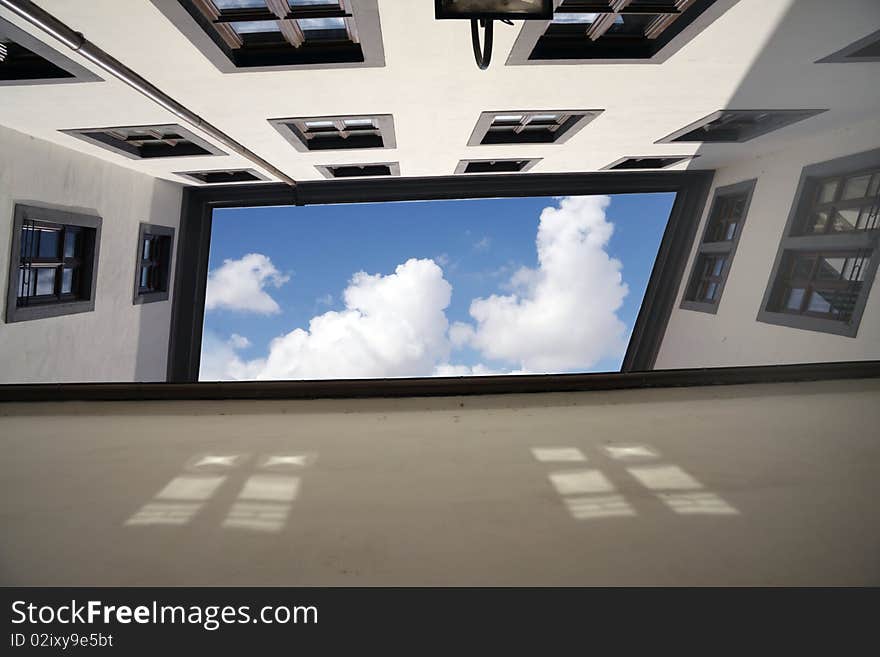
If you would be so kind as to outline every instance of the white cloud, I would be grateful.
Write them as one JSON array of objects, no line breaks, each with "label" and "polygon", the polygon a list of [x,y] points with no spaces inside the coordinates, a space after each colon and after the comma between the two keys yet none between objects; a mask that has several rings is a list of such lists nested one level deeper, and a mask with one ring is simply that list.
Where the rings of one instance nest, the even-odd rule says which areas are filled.
[{"label": "white cloud", "polygon": [[250,253],[237,260],[228,259],[217,269],[208,273],[205,310],[225,309],[267,315],[279,313],[281,309],[278,304],[264,289],[270,286],[278,289],[291,278],[281,273],[273,264],[270,258],[262,254]]},{"label": "white cloud", "polygon": [[474,242],[473,248],[478,251],[488,250],[491,244],[491,239],[487,236],[485,236],[475,243]]},{"label": "white cloud", "polygon": [[328,293],[320,297],[316,298],[316,304],[326,306],[332,306],[334,302],[334,298],[333,295]]},{"label": "white cloud", "polygon": [[224,340],[211,331],[203,334],[199,378],[203,381],[214,381],[256,379],[262,365],[261,360],[244,361],[237,352],[251,345],[247,338],[234,333],[228,340]]},{"label": "white cloud", "polygon": [[207,341],[203,349],[201,380],[212,380],[231,378],[286,379],[351,378],[417,376],[430,376],[436,363],[446,361],[449,355],[448,326],[445,310],[450,301],[452,289],[439,266],[430,259],[410,259],[389,275],[358,273],[353,276],[343,295],[345,310],[330,311],[312,318],[308,330],[298,328],[270,342],[268,358],[244,362],[237,353],[234,344],[217,339]]},{"label": "white cloud", "polygon": [[509,279],[511,294],[475,299],[469,308],[476,325],[455,323],[449,337],[456,346],[467,344],[481,352],[483,358],[516,363],[525,371],[570,371],[589,368],[604,357],[618,355],[625,347],[626,327],[616,314],[629,290],[621,277],[621,263],[609,256],[605,249],[613,231],[613,225],[606,219],[605,210],[611,201],[608,196],[562,197],[558,207],[547,207],[542,211],[536,240],[539,264],[537,268],[520,268]]}]

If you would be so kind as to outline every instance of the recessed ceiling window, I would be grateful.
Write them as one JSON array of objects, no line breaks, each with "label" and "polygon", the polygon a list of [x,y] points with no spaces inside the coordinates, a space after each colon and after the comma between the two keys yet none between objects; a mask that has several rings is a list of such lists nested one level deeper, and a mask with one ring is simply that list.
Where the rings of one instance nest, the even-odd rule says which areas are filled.
[{"label": "recessed ceiling window", "polygon": [[248,182],[257,182],[269,180],[264,175],[252,169],[233,169],[231,170],[220,170],[177,172],[175,175],[181,176],[198,183],[205,184],[222,184]]},{"label": "recessed ceiling window", "polygon": [[804,169],[759,315],[759,321],[797,328],[855,337],[880,260],[880,149],[809,166]]},{"label": "recessed ceiling window", "polygon": [[62,130],[62,132],[133,159],[143,159],[208,155],[226,155],[222,151],[180,126],[171,124],[167,125],[137,126],[85,129]]},{"label": "recessed ceiling window", "polygon": [[629,156],[620,159],[602,169],[608,170],[627,170],[650,169],[662,169],[693,158],[697,156],[653,156],[635,157]]},{"label": "recessed ceiling window", "polygon": [[820,109],[809,109],[807,110],[719,110],[661,139],[656,143],[685,142],[723,143],[732,142],[744,142],[809,118],[828,110]]},{"label": "recessed ceiling window", "polygon": [[134,303],[139,304],[164,301],[169,298],[170,281],[174,236],[174,228],[142,223],[139,230],[139,234],[134,287]]},{"label": "recessed ceiling window", "polygon": [[820,60],[815,63],[879,62],[880,62],[880,30],[874,32],[838,51]]},{"label": "recessed ceiling window", "polygon": [[523,172],[529,170],[539,162],[541,158],[535,158],[531,159],[496,159],[464,160],[460,161],[455,171],[456,174],[492,173],[508,173]]},{"label": "recessed ceiling window", "polygon": [[[612,62],[635,60],[656,61],[677,36],[708,8],[714,4],[714,0],[564,0],[557,4],[552,20],[524,25],[511,53],[508,64],[551,62],[563,60],[571,63]],[[737,0],[719,0],[727,6]]]},{"label": "recessed ceiling window", "polygon": [[310,151],[391,148],[396,148],[393,118],[389,113],[384,115],[361,115],[275,119],[269,121],[298,151]]},{"label": "recessed ceiling window", "polygon": [[377,0],[152,0],[156,5],[183,30],[188,37],[225,72],[243,69],[270,69],[280,67],[319,67],[325,65],[384,66]]},{"label": "recessed ceiling window", "polygon": [[6,322],[13,322],[46,318],[94,310],[101,218],[74,212],[19,204],[15,208],[12,251],[14,255],[10,263],[6,313]]},{"label": "recessed ceiling window", "polygon": [[0,86],[92,81],[101,80],[85,68],[68,59],[50,47],[4,19],[0,17]]},{"label": "recessed ceiling window", "polygon": [[497,144],[564,143],[602,112],[602,110],[540,110],[538,111],[509,111],[483,112],[468,142],[469,146]]},{"label": "recessed ceiling window", "polygon": [[400,170],[399,163],[395,162],[388,162],[384,163],[352,164],[322,165],[317,165],[316,168],[327,178],[335,179],[340,178],[374,177],[385,176],[400,176]]},{"label": "recessed ceiling window", "polygon": [[738,243],[741,236],[756,183],[756,179],[717,188],[708,215],[706,225],[681,307],[685,309],[713,313],[717,311],[725,284],[730,273]]}]

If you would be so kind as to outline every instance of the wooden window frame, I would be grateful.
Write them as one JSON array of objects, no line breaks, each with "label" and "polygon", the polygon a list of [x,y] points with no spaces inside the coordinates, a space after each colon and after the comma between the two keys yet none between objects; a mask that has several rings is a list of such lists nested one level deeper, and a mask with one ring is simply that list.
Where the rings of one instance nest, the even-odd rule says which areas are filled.
[{"label": "wooden window frame", "polygon": [[[130,159],[140,160],[179,157],[211,156],[226,155],[222,150],[178,124],[156,124],[152,125],[65,129],[60,132],[82,140]],[[172,134],[177,138],[156,139],[150,140],[163,142],[169,145],[169,149],[178,151],[155,155],[144,155],[140,149],[138,138],[126,138],[125,134],[132,131],[148,131],[160,136]]]},{"label": "wooden window frame", "polygon": [[[656,141],[656,143],[742,143],[806,120],[827,111],[826,109],[723,109],[714,112]],[[768,115],[772,118],[763,125],[757,124],[750,129],[745,127],[732,136],[726,136],[719,130],[714,133],[710,130],[702,133],[697,132],[717,122],[726,123],[737,117],[759,116]]]},{"label": "wooden window frame", "polygon": [[[582,110],[529,110],[485,111],[481,113],[468,141],[467,146],[494,146],[536,144],[562,144],[570,139],[604,111],[600,109]],[[490,138],[495,120],[500,116],[515,115],[522,117],[517,124],[496,127],[513,128],[506,131],[496,130],[494,134],[504,134],[509,132],[512,137],[507,139]],[[548,127],[547,136],[539,135],[530,139],[527,129],[537,117],[552,114],[558,117],[552,124],[540,124]]]},{"label": "wooden window frame", "polygon": [[[352,114],[339,116],[324,116],[269,119],[269,123],[299,152],[318,152],[344,150],[364,150],[397,148],[393,116],[389,114]],[[327,141],[330,146],[314,147],[318,135],[332,133],[339,140],[334,142]],[[346,121],[367,120],[372,120],[372,127],[351,129],[345,126]],[[306,123],[328,123],[333,124],[324,130],[315,130],[308,127]]]},{"label": "wooden window frame", "polygon": [[[484,159],[464,159],[459,162],[454,171],[455,175],[496,175],[503,174],[524,173],[528,171],[538,164],[544,158],[486,158]],[[492,163],[497,162],[515,162],[523,164],[515,171],[501,171],[493,172],[487,171],[479,172],[467,171],[469,165],[473,164]]]}]

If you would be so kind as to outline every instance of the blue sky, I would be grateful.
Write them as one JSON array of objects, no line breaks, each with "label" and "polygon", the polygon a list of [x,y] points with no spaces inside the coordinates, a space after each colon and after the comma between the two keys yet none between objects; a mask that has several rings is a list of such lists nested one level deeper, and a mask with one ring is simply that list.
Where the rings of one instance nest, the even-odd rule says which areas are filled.
[{"label": "blue sky", "polygon": [[[564,200],[547,197],[263,208],[221,209],[214,212],[202,378],[307,378],[449,374],[476,367],[488,372],[541,371],[611,371],[619,369],[625,342],[634,323],[674,198],[670,193],[584,197],[562,206]],[[542,233],[546,260],[541,262],[535,245],[543,210],[550,208]],[[558,325],[566,322],[585,329],[578,339],[567,340],[571,332]],[[271,341],[302,328],[283,345],[270,355]],[[484,299],[481,321],[470,313],[473,300]],[[432,372],[425,369],[433,362],[460,369]],[[321,315],[327,320],[310,332],[310,320]],[[372,276],[352,285],[352,277],[359,271]],[[395,338],[410,356],[395,355]],[[413,326],[430,335],[424,339],[410,334]],[[345,355],[350,353],[353,371],[346,373]],[[424,300],[424,308],[414,309],[414,299]],[[299,359],[314,363],[313,367],[290,362]],[[586,277],[597,281],[581,286]],[[343,295],[350,288],[349,305]],[[540,351],[542,339],[549,353]],[[624,287],[614,276],[619,271]]]}]

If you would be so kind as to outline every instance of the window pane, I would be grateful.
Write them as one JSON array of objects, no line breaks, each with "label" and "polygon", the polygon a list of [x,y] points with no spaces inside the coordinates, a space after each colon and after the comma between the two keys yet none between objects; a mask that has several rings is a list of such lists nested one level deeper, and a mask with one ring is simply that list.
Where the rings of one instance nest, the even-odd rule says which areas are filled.
[{"label": "window pane", "polygon": [[73,280],[73,268],[63,268],[62,273],[61,294],[69,294],[72,292]]},{"label": "window pane", "polygon": [[21,257],[26,258],[36,254],[36,250],[39,232],[38,230],[28,227],[22,227],[21,238]]},{"label": "window pane", "polygon": [[712,273],[713,276],[719,276],[721,275],[726,258],[722,257],[715,258]]},{"label": "window pane", "polygon": [[37,231],[39,235],[37,256],[41,258],[59,258],[60,245],[60,230],[41,229]]},{"label": "window pane", "polygon": [[846,263],[847,259],[843,257],[821,257],[819,263],[816,275],[816,280],[838,280],[840,277]]},{"label": "window pane", "polygon": [[145,234],[144,238],[143,245],[142,259],[146,260],[150,258],[150,252],[152,240],[151,236]]},{"label": "window pane", "polygon": [[33,270],[28,268],[19,268],[19,282],[17,290],[17,296],[20,297],[33,296],[33,291],[32,287],[35,281],[35,276],[33,276]]},{"label": "window pane", "polygon": [[880,190],[880,173],[875,173],[872,180],[868,193],[869,196],[876,196]]},{"label": "window pane", "polygon": [[55,282],[56,268],[43,267],[34,270],[36,273],[36,295],[51,295],[55,293]]},{"label": "window pane", "polygon": [[330,0],[288,0],[289,4],[293,7],[302,6],[338,6],[338,1]]},{"label": "window pane", "polygon": [[734,222],[727,225],[727,231],[724,236],[725,241],[732,241],[736,233],[737,223]]},{"label": "window pane", "polygon": [[148,288],[150,269],[150,265],[146,265],[142,267],[141,272],[140,283],[140,287],[144,288]]},{"label": "window pane", "polygon": [[300,19],[297,21],[300,27],[304,31],[333,30],[345,30],[345,26],[344,19],[340,17],[328,17],[326,18],[318,18]]},{"label": "window pane", "polygon": [[271,20],[264,20],[260,21],[240,21],[229,23],[238,34],[265,33],[280,32],[280,28],[277,21]]},{"label": "window pane", "polygon": [[498,115],[493,119],[493,124],[516,124],[522,121],[523,117],[522,115]]},{"label": "window pane", "polygon": [[717,292],[718,286],[716,283],[713,282],[708,284],[705,295],[705,300],[709,301],[714,300]]},{"label": "window pane", "polygon": [[829,221],[829,214],[826,210],[815,214],[810,226],[808,228],[808,232],[821,233],[825,232],[827,226]]},{"label": "window pane", "polygon": [[233,9],[264,8],[267,6],[265,0],[213,0],[218,9],[225,10]]},{"label": "window pane", "polygon": [[858,222],[860,212],[860,208],[851,208],[853,209],[839,210],[835,212],[831,229],[834,232],[844,232],[854,230]]},{"label": "window pane", "polygon": [[836,193],[839,182],[840,181],[836,179],[824,183],[821,185],[819,193],[818,202],[823,203],[827,203],[833,201]]},{"label": "window pane", "polygon": [[321,130],[323,129],[334,128],[334,123],[331,121],[305,121],[306,128],[311,130],[316,129]]},{"label": "window pane", "polygon": [[805,289],[801,288],[793,288],[789,290],[785,303],[785,308],[789,310],[798,311],[800,310],[803,300]]},{"label": "window pane", "polygon": [[557,23],[594,23],[599,14],[597,13],[589,13],[585,12],[583,13],[556,13],[553,18],[552,22]]},{"label": "window pane", "polygon": [[63,254],[65,258],[71,258],[75,257],[77,250],[79,231],[69,228],[67,228],[65,236],[64,252]]},{"label": "window pane", "polygon": [[866,196],[871,177],[872,175],[869,174],[847,179],[841,199],[845,200],[862,198]]},{"label": "window pane", "polygon": [[[833,293],[820,291],[816,291],[811,294],[808,305],[807,311],[819,313],[828,313],[831,308],[831,304],[830,300],[833,299]],[[827,297],[822,295],[827,295]]]},{"label": "window pane", "polygon": [[374,127],[372,119],[365,118],[363,119],[348,119],[344,121],[344,127],[349,128],[355,127],[362,128],[366,127],[370,128]]}]

